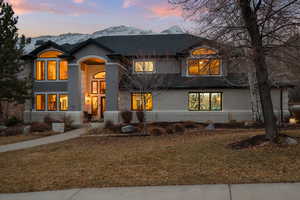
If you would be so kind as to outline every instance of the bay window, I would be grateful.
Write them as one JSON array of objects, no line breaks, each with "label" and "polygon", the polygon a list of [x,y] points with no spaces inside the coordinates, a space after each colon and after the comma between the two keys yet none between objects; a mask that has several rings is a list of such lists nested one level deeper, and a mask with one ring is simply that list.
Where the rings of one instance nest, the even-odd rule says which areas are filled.
[{"label": "bay window", "polygon": [[221,111],[222,109],[222,93],[218,92],[193,92],[189,93],[189,110],[192,111]]}]

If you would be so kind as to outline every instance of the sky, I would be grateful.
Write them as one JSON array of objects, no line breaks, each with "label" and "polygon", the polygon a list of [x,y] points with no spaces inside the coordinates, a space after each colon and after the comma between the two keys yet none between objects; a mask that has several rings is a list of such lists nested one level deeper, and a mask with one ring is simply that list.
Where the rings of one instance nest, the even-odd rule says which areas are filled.
[{"label": "sky", "polygon": [[56,35],[64,33],[92,33],[99,30],[113,26],[125,25],[147,30],[151,30],[159,32],[174,25],[178,25],[184,28],[185,21],[182,17],[182,12],[180,8],[174,8],[172,5],[168,4],[168,0],[5,0],[12,5],[15,12],[19,17],[18,27],[21,34],[24,34],[28,37],[34,37],[42,35]]}]

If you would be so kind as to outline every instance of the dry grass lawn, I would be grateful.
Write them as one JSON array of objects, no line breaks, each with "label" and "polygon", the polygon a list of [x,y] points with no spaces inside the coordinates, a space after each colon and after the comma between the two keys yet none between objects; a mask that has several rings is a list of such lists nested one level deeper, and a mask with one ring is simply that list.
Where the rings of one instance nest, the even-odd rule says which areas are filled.
[{"label": "dry grass lawn", "polygon": [[11,144],[19,142],[21,142],[36,139],[40,138],[54,135],[59,134],[51,131],[46,131],[48,132],[41,133],[37,133],[25,135],[7,136],[0,136],[0,145],[4,145]]},{"label": "dry grass lawn", "polygon": [[[199,132],[192,134],[151,137],[110,138],[96,137],[85,137],[61,143],[53,144],[20,151],[4,153],[0,154],[0,193],[37,191],[89,187],[133,186],[160,185],[203,184],[210,184],[268,182],[293,182],[300,181],[300,145],[284,147],[268,146],[236,151],[226,148],[228,144],[263,132],[252,130],[225,130],[212,133]],[[300,136],[300,129],[285,132],[291,135]]]}]

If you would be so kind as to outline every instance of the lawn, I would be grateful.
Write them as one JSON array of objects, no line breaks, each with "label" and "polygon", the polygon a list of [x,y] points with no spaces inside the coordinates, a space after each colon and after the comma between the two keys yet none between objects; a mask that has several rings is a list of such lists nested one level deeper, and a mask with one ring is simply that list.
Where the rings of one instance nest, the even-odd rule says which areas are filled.
[{"label": "lawn", "polygon": [[24,135],[8,136],[0,136],[0,146],[3,145],[12,144],[14,143],[26,141],[36,139],[53,135],[58,134],[51,131],[50,131],[43,133],[39,133]]},{"label": "lawn", "polygon": [[[162,185],[207,184],[274,182],[295,182],[300,181],[300,145],[284,147],[272,146],[257,147],[253,149],[233,150],[226,148],[227,144],[261,133],[259,130],[224,130],[211,133],[203,131],[181,135],[174,135],[151,137],[116,137],[112,138],[96,137],[84,137],[64,142],[14,152],[0,153],[0,193],[6,193],[64,189],[84,187],[104,187],[127,186]],[[289,130],[287,134],[300,136],[300,130]]]}]

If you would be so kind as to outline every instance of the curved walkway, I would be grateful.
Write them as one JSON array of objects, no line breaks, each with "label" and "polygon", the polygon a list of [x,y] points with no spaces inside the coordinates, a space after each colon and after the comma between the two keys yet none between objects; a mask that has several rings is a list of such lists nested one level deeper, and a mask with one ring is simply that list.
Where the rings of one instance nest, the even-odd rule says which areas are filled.
[{"label": "curved walkway", "polygon": [[59,191],[53,191],[29,193],[7,194],[0,194],[0,200],[300,200],[300,183],[279,183],[277,184],[249,184],[227,185],[204,185],[182,186],[133,187],[115,188],[106,188],[98,189],[94,188],[65,190]]},{"label": "curved walkway", "polygon": [[17,150],[29,148],[38,146],[48,144],[65,141],[66,140],[74,139],[75,138],[80,137],[80,135],[84,134],[87,129],[88,128],[80,128],[82,129],[77,129],[72,131],[61,134],[41,138],[27,141],[11,144],[0,146],[0,153]]}]

